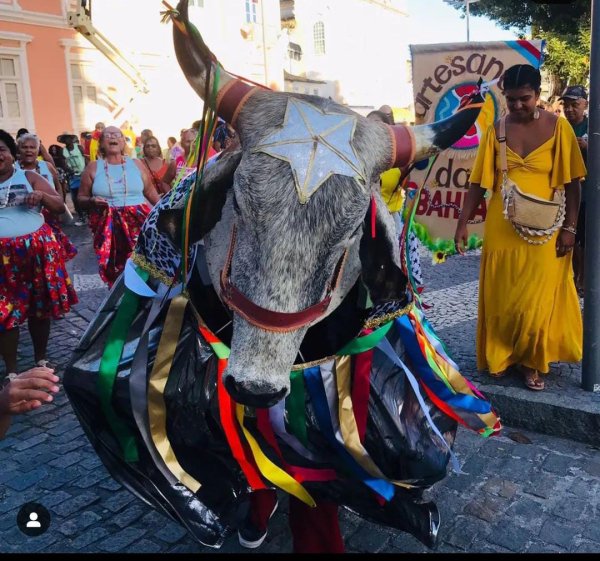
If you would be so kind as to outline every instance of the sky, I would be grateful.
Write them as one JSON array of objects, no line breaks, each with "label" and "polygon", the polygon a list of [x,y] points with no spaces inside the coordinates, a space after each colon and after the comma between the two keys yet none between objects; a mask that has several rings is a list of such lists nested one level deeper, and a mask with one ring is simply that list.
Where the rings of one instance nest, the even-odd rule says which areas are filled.
[{"label": "sky", "polygon": [[[407,0],[407,6],[410,17],[408,44],[459,42],[467,41],[466,18],[461,18],[461,12],[451,7],[442,0]],[[486,18],[470,16],[469,20],[470,36],[470,41],[488,41],[517,39],[517,34],[513,31],[505,30],[497,26],[495,22]]]}]

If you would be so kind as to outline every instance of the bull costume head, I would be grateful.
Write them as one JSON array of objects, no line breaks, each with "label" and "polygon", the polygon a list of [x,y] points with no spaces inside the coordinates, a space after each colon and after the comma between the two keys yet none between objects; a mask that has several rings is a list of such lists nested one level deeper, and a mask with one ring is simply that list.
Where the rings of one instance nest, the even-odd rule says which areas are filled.
[{"label": "bull costume head", "polygon": [[[252,87],[219,67],[215,112],[237,130],[242,148],[220,159],[211,171],[211,188],[205,189],[202,214],[193,217],[191,243],[202,237],[212,284],[223,302],[233,312],[233,331],[229,361],[222,380],[236,402],[257,407],[269,407],[289,393],[291,371],[308,328],[335,311],[361,275],[373,301],[404,298],[406,279],[400,265],[398,237],[393,219],[379,195],[379,175],[385,170],[423,160],[456,143],[477,119],[483,100],[479,93],[454,116],[433,124],[409,127],[370,121],[330,99]],[[172,13],[174,45],[178,61],[192,88],[208,103],[206,92],[212,91],[218,63],[188,19],[187,0],[182,0]],[[181,218],[173,211],[158,222],[179,243]],[[373,239],[365,225],[372,198],[376,200],[376,235]]]}]

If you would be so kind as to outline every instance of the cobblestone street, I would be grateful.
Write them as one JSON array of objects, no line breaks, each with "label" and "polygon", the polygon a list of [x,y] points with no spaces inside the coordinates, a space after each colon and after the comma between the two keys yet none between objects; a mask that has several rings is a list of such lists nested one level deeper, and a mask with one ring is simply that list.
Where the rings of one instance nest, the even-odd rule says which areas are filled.
[{"label": "cobblestone street", "polygon": [[[502,435],[486,441],[460,428],[455,449],[464,473],[450,475],[427,493],[441,510],[442,521],[438,551],[479,553],[502,552],[600,552],[600,447],[589,438],[565,439],[552,434],[505,426]],[[146,505],[109,476],[81,429],[64,392],[52,404],[16,419],[0,446],[0,552],[78,552],[193,553],[214,551],[195,542],[181,526]],[[462,257],[454,257],[435,267],[424,261],[425,301],[434,305],[427,314],[462,371],[479,383],[503,417],[502,398],[538,399],[537,405],[549,411],[567,396],[581,404],[579,409],[600,410],[600,396],[583,392],[579,387],[580,368],[557,364],[548,378],[546,396],[532,396],[519,380],[486,381],[475,369],[475,326],[477,310],[478,253]],[[80,252],[69,267],[80,301],[69,315],[53,324],[48,358],[62,368],[68,362],[70,353],[107,293],[98,276],[88,228],[65,227]],[[348,552],[425,552],[430,551],[408,534],[374,525],[345,510],[340,517]],[[52,515],[50,530],[38,537],[27,537],[16,527],[17,510],[26,502],[40,502]],[[287,525],[287,502],[284,498],[271,522],[267,540],[256,552],[291,552],[291,538]],[[26,328],[23,332],[18,364],[22,370],[33,365],[33,353]],[[243,552],[234,534],[218,552]]]}]

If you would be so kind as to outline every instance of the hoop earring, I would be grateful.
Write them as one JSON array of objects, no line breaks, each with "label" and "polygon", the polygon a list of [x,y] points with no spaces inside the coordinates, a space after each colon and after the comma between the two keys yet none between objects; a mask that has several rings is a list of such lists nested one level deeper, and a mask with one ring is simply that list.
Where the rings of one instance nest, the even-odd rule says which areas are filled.
[{"label": "hoop earring", "polygon": [[533,114],[533,118],[536,120],[538,120],[540,117],[540,113],[538,108],[536,106],[536,108]]}]

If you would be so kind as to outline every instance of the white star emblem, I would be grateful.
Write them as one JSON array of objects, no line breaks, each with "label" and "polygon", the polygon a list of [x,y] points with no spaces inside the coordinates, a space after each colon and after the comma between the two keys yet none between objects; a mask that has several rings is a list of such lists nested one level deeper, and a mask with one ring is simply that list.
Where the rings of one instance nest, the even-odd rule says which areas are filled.
[{"label": "white star emblem", "polygon": [[366,181],[363,165],[356,153],[352,144],[352,140],[356,124],[356,117],[351,115],[324,112],[309,103],[289,97],[283,124],[281,128],[263,139],[261,144],[254,148],[253,152],[263,152],[271,156],[285,161],[290,164],[301,204],[306,203],[312,194],[333,174],[349,176],[365,185]]}]

